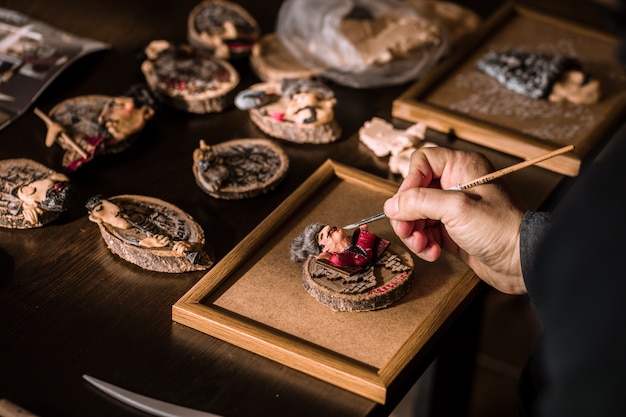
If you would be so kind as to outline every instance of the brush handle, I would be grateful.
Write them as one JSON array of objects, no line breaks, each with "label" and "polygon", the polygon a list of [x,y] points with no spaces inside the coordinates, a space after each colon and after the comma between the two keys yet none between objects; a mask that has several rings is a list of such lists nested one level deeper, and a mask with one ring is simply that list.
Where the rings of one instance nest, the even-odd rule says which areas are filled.
[{"label": "brush handle", "polygon": [[465,190],[494,180],[503,176],[554,157],[562,154],[574,149],[574,145],[569,145],[539,156],[535,158],[524,161],[483,176],[466,183],[457,185],[449,188],[446,190]]}]

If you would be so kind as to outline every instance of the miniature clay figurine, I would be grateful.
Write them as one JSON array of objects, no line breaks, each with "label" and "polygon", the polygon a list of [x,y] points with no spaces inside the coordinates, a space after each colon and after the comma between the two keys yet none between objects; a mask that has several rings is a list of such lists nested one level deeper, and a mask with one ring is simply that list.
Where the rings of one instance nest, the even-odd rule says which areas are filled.
[{"label": "miniature clay figurine", "polygon": [[71,188],[68,177],[52,170],[41,164],[29,159],[19,158],[21,159],[9,159],[0,161],[0,227],[24,229],[40,227],[51,222],[60,216],[71,204]]},{"label": "miniature clay figurine", "polygon": [[290,246],[290,259],[295,262],[303,262],[302,275],[304,288],[315,298],[335,311],[363,311],[380,309],[388,306],[406,294],[412,282],[413,262],[411,255],[390,244],[389,240],[383,239],[368,231],[367,225],[361,226],[350,239],[341,228],[321,223],[311,223],[292,242]]},{"label": "miniature clay figurine", "polygon": [[194,161],[193,172],[199,187],[213,197],[223,199],[239,199],[253,197],[273,190],[284,178],[288,171],[289,161],[287,155],[280,146],[267,139],[237,139],[210,146],[201,140],[200,145],[194,152],[193,157]]},{"label": "miniature clay figurine", "polygon": [[241,6],[233,2],[222,0],[205,0],[192,9],[188,19],[188,30],[187,35],[189,43],[194,47],[207,49],[213,53],[215,57],[223,59],[235,59],[249,56],[252,48],[260,35],[260,28],[255,19]]},{"label": "miniature clay figurine", "polygon": [[368,231],[368,224],[361,226],[353,236],[353,241],[349,240],[343,229],[334,226],[315,223],[308,226],[302,234],[293,241],[290,248],[292,260],[301,262],[311,255],[316,256],[320,259],[327,259],[330,263],[339,267],[364,266],[374,261],[388,246],[389,242],[376,236]]},{"label": "miniature clay figurine", "polygon": [[397,129],[390,123],[378,117],[375,117],[370,120],[365,122],[359,131],[359,140],[366,146],[378,157],[382,157],[395,154],[407,148],[418,146],[423,140],[425,136],[426,125],[422,123],[415,123],[405,130]]},{"label": "miniature clay figurine", "polygon": [[334,108],[336,101],[333,91],[321,82],[313,79],[286,79],[279,82],[260,83],[240,92],[235,99],[235,105],[242,110],[249,110],[251,119],[262,131],[271,136],[298,143],[308,143],[319,144],[333,142],[339,138],[341,131],[334,117]]},{"label": "miniature clay figurine", "polygon": [[359,131],[359,140],[374,153],[378,157],[384,157],[389,156],[388,164],[390,172],[394,174],[400,174],[404,177],[408,176],[408,171],[410,163],[410,155],[417,149],[423,147],[432,147],[438,145],[424,140],[426,132],[426,125],[422,123],[416,123],[410,126],[406,130],[397,129],[390,123],[378,117],[375,117],[370,120],[365,122]]},{"label": "miniature clay figurine", "polygon": [[520,94],[536,99],[547,99],[554,102],[568,101],[577,104],[589,104],[597,102],[600,96],[600,88],[599,81],[583,72],[581,64],[576,58],[550,55],[543,53],[535,53],[514,49],[499,52],[493,51],[486,54],[476,63],[477,68],[495,79],[505,87]]},{"label": "miniature clay figurine", "polygon": [[141,86],[135,86],[125,96],[113,97],[102,95],[90,95],[77,97],[63,101],[54,107],[48,115],[35,107],[35,112],[45,123],[48,129],[45,141],[46,146],[52,147],[55,142],[65,150],[62,162],[63,167],[72,172],[93,159],[96,155],[118,153],[128,148],[134,141],[147,122],[154,114],[154,101],[148,90]]},{"label": "miniature clay figurine", "polygon": [[208,269],[214,263],[203,250],[204,242],[204,231],[189,215],[178,208],[159,199],[134,195],[123,195],[105,199],[100,194],[89,199],[85,205],[89,213],[89,220],[98,224],[101,234],[110,250],[122,258],[147,270],[175,273]]},{"label": "miniature clay figurine", "polygon": [[189,45],[176,45],[164,40],[155,40],[150,43],[145,51],[147,59],[141,64],[141,69],[149,85],[159,100],[177,109],[198,114],[220,112],[232,104],[234,94],[233,90],[239,84],[239,75],[235,68],[226,61],[215,57],[208,51],[196,48]]}]

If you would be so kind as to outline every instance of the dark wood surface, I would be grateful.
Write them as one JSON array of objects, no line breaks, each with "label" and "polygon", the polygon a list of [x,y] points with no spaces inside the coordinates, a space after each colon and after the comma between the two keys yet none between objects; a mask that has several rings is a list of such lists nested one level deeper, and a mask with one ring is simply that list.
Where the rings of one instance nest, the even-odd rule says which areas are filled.
[{"label": "dark wood surface", "polygon": [[[219,261],[328,157],[395,181],[399,180],[388,174],[386,160],[377,158],[359,142],[357,132],[363,122],[376,115],[390,121],[391,102],[408,88],[409,84],[386,88],[358,90],[331,84],[338,98],[336,117],[344,132],[340,141],[327,145],[298,145],[280,141],[291,161],[288,177],[274,192],[252,199],[235,201],[214,200],[196,186],[192,172],[192,153],[201,138],[210,144],[238,138],[265,137],[242,111],[232,108],[219,114],[195,115],[160,107],[134,146],[122,154],[98,157],[71,176],[78,203],[53,224],[34,230],[0,230],[0,398],[6,398],[43,417],[145,415],[105,396],[81,380],[84,373],[151,397],[227,416],[347,416],[387,415],[436,353],[436,342],[396,385],[386,407],[171,321],[171,307],[204,273],[172,274],[145,271],[120,259],[107,249],[95,224],[89,221],[82,203],[92,195],[142,194],[166,200],[191,214],[202,226],[215,259]],[[89,94],[119,95],[135,83],[144,82],[137,57],[148,42],[160,38],[182,43],[186,38],[186,17],[197,1],[168,2],[107,0],[62,1],[4,0],[0,6],[12,8],[76,34],[108,42],[113,48],[80,59],[58,78],[34,104],[46,112],[63,99]],[[0,158],[30,158],[60,171],[61,149],[44,147],[45,125],[30,110],[0,133]],[[506,180],[529,205],[536,206],[547,199],[563,178],[559,175],[534,167],[512,175]],[[263,33],[273,32],[280,1],[240,2],[259,22]],[[519,160],[436,134],[429,139],[446,146],[484,151],[498,168]],[[242,88],[258,81],[246,61],[237,62]],[[484,15],[490,11],[483,1],[476,10]]]}]

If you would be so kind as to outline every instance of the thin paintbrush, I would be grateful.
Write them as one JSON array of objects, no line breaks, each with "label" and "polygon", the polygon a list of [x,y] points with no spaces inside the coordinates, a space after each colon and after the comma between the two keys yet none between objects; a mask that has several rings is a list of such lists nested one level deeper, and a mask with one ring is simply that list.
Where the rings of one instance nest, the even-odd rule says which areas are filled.
[{"label": "thin paintbrush", "polygon": [[[448,188],[447,190],[458,190],[462,191],[479,185],[484,184],[509,174],[562,154],[574,149],[574,145],[569,145],[541,155],[535,158],[524,161],[483,176],[468,182]],[[351,230],[358,227],[386,217],[384,212],[361,220],[357,222],[343,227],[343,229]]]}]

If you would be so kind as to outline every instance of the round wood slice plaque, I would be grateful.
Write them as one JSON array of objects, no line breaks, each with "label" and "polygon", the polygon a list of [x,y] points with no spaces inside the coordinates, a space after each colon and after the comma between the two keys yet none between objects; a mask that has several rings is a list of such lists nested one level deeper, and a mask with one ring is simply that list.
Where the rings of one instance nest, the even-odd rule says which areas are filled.
[{"label": "round wood slice plaque", "polygon": [[[147,270],[174,273],[205,270],[212,266],[213,262],[203,250],[205,240],[202,228],[195,222],[191,216],[172,204],[155,198],[136,195],[121,195],[105,199],[119,207],[124,215],[133,226],[128,229],[120,229],[103,222],[98,223],[101,234],[109,249],[123,259]],[[148,235],[161,235],[169,237],[171,244],[163,247],[145,247],[138,243]],[[189,250],[182,254],[172,250],[172,244],[179,241],[186,242],[192,246]]]},{"label": "round wood slice plaque", "polygon": [[223,59],[235,59],[249,56],[254,44],[260,36],[260,28],[255,19],[242,7],[236,3],[224,0],[205,0],[192,9],[188,17],[187,30],[187,37],[190,44],[197,48],[207,49],[213,53],[215,57]]},{"label": "round wood slice plaque", "polygon": [[253,197],[271,191],[281,182],[288,172],[289,163],[288,156],[279,145],[267,139],[237,139],[210,146],[201,141],[200,147],[195,150],[193,172],[199,187],[213,197],[221,199],[240,199]]},{"label": "round wood slice plaque", "polygon": [[[296,143],[323,144],[334,142],[340,138],[342,131],[334,117],[334,107],[336,103],[332,90],[320,82],[306,78],[296,78],[254,84],[247,89],[239,93],[235,99],[235,104],[238,108],[249,110],[250,119],[265,133],[270,136]],[[303,95],[308,97],[301,101]]]},{"label": "round wood slice plaque", "polygon": [[[151,103],[145,102],[141,103],[131,96],[84,95],[64,100],[53,107],[47,117],[41,112],[37,113],[45,121],[48,128],[48,133],[46,137],[46,146],[51,147],[55,142],[65,151],[61,164],[70,171],[74,171],[97,156],[122,152],[132,145],[137,139],[139,133],[154,113]],[[139,88],[134,91],[139,94]]]},{"label": "round wood slice plaque", "polygon": [[0,160],[0,227],[18,229],[25,229],[41,227],[57,219],[68,207],[71,202],[71,188],[68,177],[50,169],[42,164],[26,158],[12,159]]},{"label": "round wood slice plaque", "polygon": [[216,58],[208,51],[194,48],[189,45],[174,45],[164,40],[158,40],[150,43],[146,50],[147,59],[142,63],[141,68],[148,84],[160,101],[177,109],[192,113],[202,114],[216,112],[220,112],[233,103],[233,89],[239,84],[239,74],[231,64],[224,60]]},{"label": "round wood slice plaque", "polygon": [[303,284],[306,290],[317,300],[336,311],[366,311],[375,310],[387,307],[398,300],[407,293],[412,284],[414,264],[410,253],[398,246],[392,243],[374,265],[355,273],[349,274],[338,269],[326,266],[323,262],[319,262],[315,257],[310,257],[303,263]]},{"label": "round wood slice plaque", "polygon": [[265,133],[270,136],[296,143],[305,144],[325,144],[334,142],[341,136],[341,129],[335,119],[328,123],[317,125],[302,125],[287,121],[278,120],[267,114],[267,109],[251,109],[249,112],[251,120]]}]

